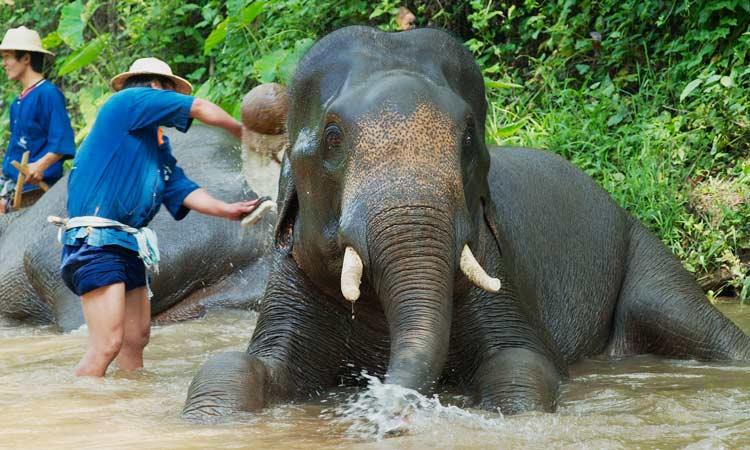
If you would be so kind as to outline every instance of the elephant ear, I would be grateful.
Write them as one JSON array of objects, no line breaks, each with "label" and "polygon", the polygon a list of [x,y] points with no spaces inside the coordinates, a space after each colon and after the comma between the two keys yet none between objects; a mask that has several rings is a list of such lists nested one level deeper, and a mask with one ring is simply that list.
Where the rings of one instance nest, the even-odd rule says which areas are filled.
[{"label": "elephant ear", "polygon": [[494,205],[494,202],[488,190],[486,195],[481,197],[481,203],[484,216],[484,220],[491,232],[496,244],[499,254],[503,255],[502,245],[502,241],[500,238],[499,230],[496,223],[497,212]]},{"label": "elephant ear", "polygon": [[277,204],[278,217],[274,235],[274,245],[276,249],[286,252],[291,252],[293,247],[293,239],[294,225],[298,212],[298,200],[296,188],[292,174],[291,165],[288,155],[285,151],[282,163],[279,184]]}]

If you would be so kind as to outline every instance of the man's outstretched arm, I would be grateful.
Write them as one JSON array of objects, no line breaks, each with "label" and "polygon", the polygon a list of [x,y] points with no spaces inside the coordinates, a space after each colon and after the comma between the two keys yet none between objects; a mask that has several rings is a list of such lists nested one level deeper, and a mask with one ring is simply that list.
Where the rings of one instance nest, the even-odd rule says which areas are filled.
[{"label": "man's outstretched arm", "polygon": [[205,190],[201,188],[193,191],[183,200],[183,205],[194,211],[207,215],[221,217],[233,220],[240,220],[245,216],[253,211],[259,203],[260,199],[231,203],[227,203],[213,197]]},{"label": "man's outstretched arm", "polygon": [[197,119],[206,124],[222,128],[239,138],[241,138],[242,129],[241,124],[219,106],[207,100],[195,98],[190,109],[190,117]]}]

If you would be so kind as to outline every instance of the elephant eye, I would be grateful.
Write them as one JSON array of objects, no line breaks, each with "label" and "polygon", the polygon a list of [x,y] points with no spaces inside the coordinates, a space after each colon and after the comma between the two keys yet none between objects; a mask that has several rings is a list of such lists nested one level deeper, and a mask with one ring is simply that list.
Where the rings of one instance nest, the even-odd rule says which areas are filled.
[{"label": "elephant eye", "polygon": [[468,124],[465,129],[462,140],[462,146],[466,149],[471,148],[474,140],[474,128],[472,124]]},{"label": "elephant eye", "polygon": [[330,149],[334,149],[340,146],[342,142],[342,132],[340,128],[335,124],[333,123],[326,126],[324,133],[324,137],[326,146]]}]

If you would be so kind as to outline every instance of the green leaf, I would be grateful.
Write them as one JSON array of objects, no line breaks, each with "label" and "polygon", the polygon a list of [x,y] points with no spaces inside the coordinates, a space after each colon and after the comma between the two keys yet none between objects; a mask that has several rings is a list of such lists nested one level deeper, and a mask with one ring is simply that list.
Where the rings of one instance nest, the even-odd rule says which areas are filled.
[{"label": "green leaf", "polygon": [[60,20],[58,25],[57,32],[64,43],[73,49],[76,49],[82,46],[84,42],[83,35],[83,31],[85,24],[83,18],[84,6],[80,0],[77,0],[62,7]]},{"label": "green leaf", "polygon": [[256,1],[243,8],[239,15],[240,19],[240,26],[248,25],[253,22],[258,15],[263,11],[264,5],[263,1]]},{"label": "green leaf", "polygon": [[233,107],[231,111],[229,111],[232,116],[237,119],[240,120],[241,116],[241,109],[242,103],[240,102],[235,102]]},{"label": "green leaf", "polygon": [[523,86],[518,84],[508,82],[486,79],[485,77],[484,83],[487,88],[502,89],[523,88]]},{"label": "green leaf", "polygon": [[612,174],[612,178],[614,182],[618,183],[622,183],[625,179],[625,175],[619,172],[616,172]]},{"label": "green leaf", "polygon": [[227,28],[228,18],[219,23],[216,27],[209,35],[206,39],[204,46],[204,54],[207,55],[211,50],[224,41],[227,35]]},{"label": "green leaf", "polygon": [[369,18],[370,20],[380,16],[386,13],[387,11],[383,8],[381,6],[377,6],[370,15]]},{"label": "green leaf", "polygon": [[679,99],[681,102],[687,97],[702,83],[702,79],[695,79],[686,85],[681,94]]},{"label": "green leaf", "polygon": [[63,76],[67,74],[78,70],[86,66],[98,58],[100,54],[108,43],[109,36],[108,34],[104,34],[91,41],[85,46],[67,57],[58,71],[58,75]]},{"label": "green leaf", "polygon": [[282,63],[287,56],[288,50],[282,50],[280,49],[265,55],[254,62],[253,67],[253,71],[257,80],[262,83],[272,82],[275,81],[280,64]]},{"label": "green leaf", "polygon": [[96,118],[99,108],[110,96],[111,92],[101,87],[87,87],[80,90],[76,95],[80,111],[85,125],[75,134],[75,142],[80,143],[90,131]]},{"label": "green leaf", "polygon": [[314,40],[309,38],[305,38],[296,42],[293,50],[288,52],[286,56],[280,64],[277,75],[278,80],[283,84],[289,84],[299,61],[304,54],[313,44]]},{"label": "green leaf", "polygon": [[518,130],[522,128],[525,123],[525,118],[517,122],[497,129],[494,134],[498,137],[503,138],[509,137],[516,133]]},{"label": "green leaf", "polygon": [[731,77],[726,76],[722,76],[720,80],[721,85],[727,88],[733,87],[734,83]]},{"label": "green leaf", "polygon": [[193,95],[196,97],[202,98],[206,98],[209,96],[209,92],[211,91],[213,83],[213,79],[209,79],[204,83],[195,91]]},{"label": "green leaf", "polygon": [[625,117],[625,115],[623,112],[619,112],[611,116],[607,122],[607,126],[614,126],[622,122]]},{"label": "green leaf", "polygon": [[53,49],[59,46],[63,42],[61,37],[58,32],[55,31],[47,35],[42,41],[42,46],[46,49]]}]

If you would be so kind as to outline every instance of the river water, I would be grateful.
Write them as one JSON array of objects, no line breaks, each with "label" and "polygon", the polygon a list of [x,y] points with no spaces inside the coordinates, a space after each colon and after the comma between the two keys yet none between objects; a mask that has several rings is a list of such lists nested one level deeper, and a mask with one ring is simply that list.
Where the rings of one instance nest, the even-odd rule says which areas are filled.
[{"label": "river water", "polygon": [[[100,380],[72,377],[72,370],[85,348],[86,330],[61,335],[50,328],[14,325],[0,320],[0,449],[252,449],[338,448],[342,449],[503,448],[587,448],[606,449],[629,448],[750,448],[750,363],[720,364],[665,360],[647,356],[618,361],[588,360],[571,368],[571,379],[563,386],[557,414],[531,413],[511,417],[455,406],[461,404],[461,398],[444,395],[439,399],[403,394],[422,405],[410,418],[409,432],[384,438],[368,430],[368,419],[374,420],[367,399],[355,397],[354,392],[340,391],[307,404],[278,406],[256,414],[217,424],[199,425],[182,421],[179,415],[191,377],[210,354],[222,351],[245,350],[256,320],[251,312],[219,311],[201,320],[154,328],[145,356],[146,369],[130,374],[111,368],[106,379]],[[727,304],[718,307],[745,330],[750,332],[750,306]],[[374,381],[370,393],[376,398],[385,387]]]}]

